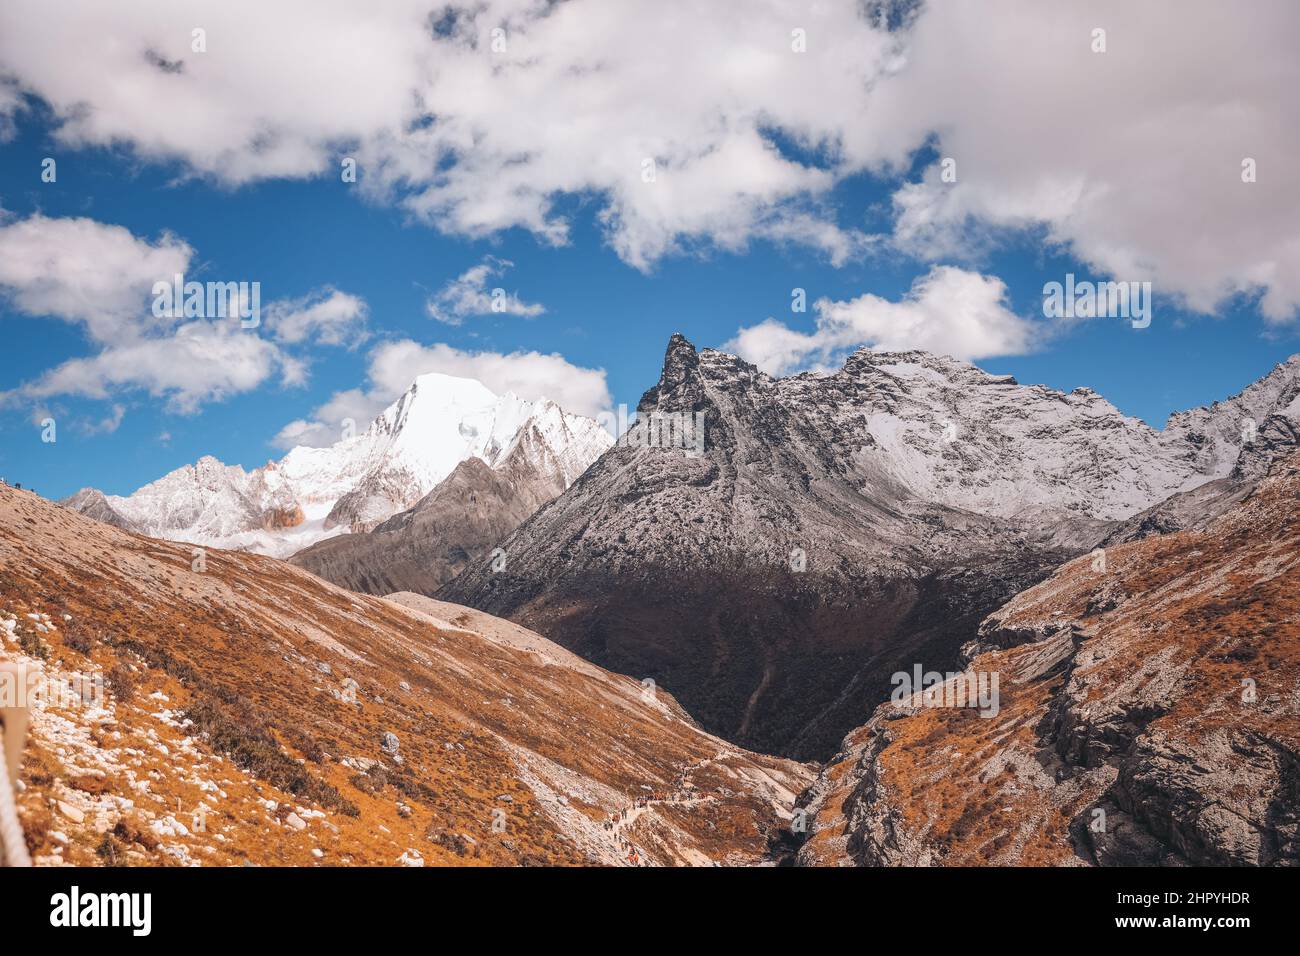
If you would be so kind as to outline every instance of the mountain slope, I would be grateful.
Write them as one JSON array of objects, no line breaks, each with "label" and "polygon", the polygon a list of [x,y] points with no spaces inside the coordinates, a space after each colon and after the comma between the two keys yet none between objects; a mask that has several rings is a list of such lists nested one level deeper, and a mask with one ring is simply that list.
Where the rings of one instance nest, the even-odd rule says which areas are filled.
[{"label": "mountain slope", "polygon": [[[529,631],[474,611],[407,594],[388,600],[352,594],[282,562],[248,553],[211,550],[196,571],[189,548],[128,533],[12,489],[0,487],[0,657],[44,673],[47,693],[35,700],[18,804],[37,864],[529,864],[628,863],[628,846],[637,846],[641,865],[765,862],[771,847],[785,845],[792,800],[812,779],[809,767],[744,752],[701,731],[670,696],[584,662]],[[605,829],[610,814],[627,810],[617,829]]]},{"label": "mountain slope", "polygon": [[402,396],[377,417],[364,432],[325,448],[296,447],[281,459],[249,472],[208,457],[177,470],[125,497],[107,496],[87,488],[63,502],[66,506],[144,534],[206,546],[248,550],[283,557],[344,531],[364,531],[417,503],[466,460],[477,459],[494,468],[505,461],[527,434],[535,468],[549,468],[548,477],[566,486],[612,443],[607,433],[593,420],[566,413],[549,400],[525,401],[511,393],[498,397],[477,381],[438,374],[421,375]]},{"label": "mountain slope", "polygon": [[1244,408],[1259,416],[1292,412],[1300,385],[1300,359],[1279,367],[1244,399],[1177,418],[1163,433],[1124,415],[1087,388],[1065,394],[925,353],[856,352],[837,373],[773,379],[732,355],[695,348],[678,335],[670,342],[661,379],[639,403],[642,417],[704,414],[706,448],[701,456],[647,442],[648,420],[504,542],[506,569],[474,564],[438,595],[516,620],[605,666],[659,680],[711,730],[759,750],[825,759],[888,693],[889,675],[920,660],[928,667],[947,667],[987,613],[1099,540],[1121,519],[1232,470],[1229,448]]},{"label": "mountain slope", "polygon": [[1249,495],[1198,530],[1151,536],[1105,549],[1105,564],[1081,557],[991,615],[968,650],[970,672],[1000,676],[998,713],[986,718],[970,707],[935,706],[918,697],[882,704],[870,722],[852,733],[805,799],[815,822],[799,859],[806,864],[905,864],[1300,865],[1300,569],[1300,454],[1280,461]]},{"label": "mountain slope", "polygon": [[493,469],[476,457],[465,460],[414,507],[385,520],[368,532],[340,535],[317,543],[290,557],[288,561],[342,587],[379,596],[401,590],[430,595],[473,561],[485,560],[491,548],[503,540],[531,514],[565,490],[563,471],[553,464],[544,439],[530,426],[507,457]]}]

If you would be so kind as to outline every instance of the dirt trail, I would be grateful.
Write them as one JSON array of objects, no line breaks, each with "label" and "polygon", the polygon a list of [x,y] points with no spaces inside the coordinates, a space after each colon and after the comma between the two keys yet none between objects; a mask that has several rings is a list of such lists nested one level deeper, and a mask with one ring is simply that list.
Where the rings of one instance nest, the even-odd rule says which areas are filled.
[{"label": "dirt trail", "polygon": [[738,756],[735,751],[724,749],[713,756],[701,760],[684,768],[678,776],[674,790],[662,797],[638,798],[630,804],[615,811],[611,819],[606,821],[608,828],[603,831],[614,844],[621,863],[646,867],[659,865],[647,857],[645,851],[624,835],[643,815],[659,806],[692,806],[714,801],[718,798],[711,793],[701,794],[691,782],[691,776],[713,763]]}]

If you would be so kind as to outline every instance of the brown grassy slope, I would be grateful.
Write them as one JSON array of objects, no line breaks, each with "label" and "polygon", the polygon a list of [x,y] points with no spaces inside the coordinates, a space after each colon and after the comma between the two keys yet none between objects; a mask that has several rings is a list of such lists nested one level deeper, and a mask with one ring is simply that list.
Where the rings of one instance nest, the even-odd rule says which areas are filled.
[{"label": "brown grassy slope", "polygon": [[[0,617],[0,659],[24,662],[65,683],[78,674],[107,676],[110,689],[101,707],[37,702],[19,799],[29,844],[38,862],[157,864],[543,864],[618,863],[627,853],[600,822],[644,793],[672,794],[685,776],[706,797],[684,814],[653,809],[620,834],[650,863],[759,862],[788,819],[790,804],[811,775],[802,765],[740,752],[699,731],[667,693],[645,694],[639,682],[582,663],[535,634],[454,605],[427,605],[424,612],[343,591],[282,562],[249,554],[208,550],[204,570],[195,570],[193,548],[132,535],[65,510],[31,494],[0,487]],[[382,746],[388,732],[400,742],[395,755]],[[203,830],[193,826],[201,805]]]},{"label": "brown grassy slope", "polygon": [[983,865],[1300,864],[1300,492],[1300,454],[1279,463],[1251,496],[1199,532],[1180,532],[1107,548],[1104,572],[1088,556],[1070,562],[1045,581],[1019,595],[984,622],[971,669],[1000,675],[1000,711],[983,720],[974,709],[882,706],[870,723],[852,733],[809,795],[816,822],[799,858],[806,863]]}]

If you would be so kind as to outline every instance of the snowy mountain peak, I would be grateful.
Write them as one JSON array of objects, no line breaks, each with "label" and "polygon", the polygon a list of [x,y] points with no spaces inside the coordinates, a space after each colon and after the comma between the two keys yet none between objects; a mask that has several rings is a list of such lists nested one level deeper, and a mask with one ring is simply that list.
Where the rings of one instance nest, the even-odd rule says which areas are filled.
[{"label": "snowy mountain peak", "polygon": [[697,350],[683,337],[675,334],[667,347],[661,380],[641,399],[640,411],[706,411],[730,429],[721,411],[748,395],[746,402],[767,410],[764,423],[781,422],[779,432],[763,437],[775,449],[816,440],[822,459],[836,461],[839,474],[852,475],[871,493],[1005,517],[1044,509],[1106,520],[1121,519],[1181,491],[1228,474],[1269,418],[1276,415],[1300,425],[1300,356],[1295,356],[1232,398],[1172,416],[1163,431],[1125,414],[1092,388],[1079,387],[1068,393],[1041,385],[1021,385],[1013,376],[992,374],[968,362],[922,351],[855,350],[838,371],[774,378],[725,351]]},{"label": "snowy mountain peak", "polygon": [[527,450],[537,466],[555,471],[565,487],[613,443],[610,435],[593,420],[566,412],[547,399],[528,401],[509,391],[500,397],[476,380],[435,373],[422,374],[362,432],[323,448],[298,446],[282,457],[250,472],[207,455],[160,478],[127,497],[105,496],[88,488],[64,503],[76,510],[111,516],[126,527],[157,537],[284,556],[339,532],[365,530],[416,503],[470,457],[496,468],[527,434]]},{"label": "snowy mountain peak", "polygon": [[496,403],[499,397],[475,380],[455,377],[437,373],[428,373],[418,377],[403,395],[376,418],[369,430],[389,434],[400,432],[409,426],[419,430],[469,414],[480,412]]}]

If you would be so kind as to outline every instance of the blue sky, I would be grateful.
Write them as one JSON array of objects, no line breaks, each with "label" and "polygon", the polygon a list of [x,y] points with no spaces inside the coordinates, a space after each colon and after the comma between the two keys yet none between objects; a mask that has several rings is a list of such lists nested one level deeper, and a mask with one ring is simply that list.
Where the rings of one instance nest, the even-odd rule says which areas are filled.
[{"label": "blue sky", "polygon": [[[899,241],[899,190],[928,183],[948,143],[930,136],[900,147],[892,165],[846,163],[841,150],[825,151],[776,130],[765,130],[766,143],[797,176],[829,170],[835,182],[803,207],[837,230],[878,238],[838,260],[817,242],[775,240],[754,222],[741,223],[742,241],[734,244],[725,208],[703,228],[691,218],[679,247],[640,259],[601,215],[611,201],[594,176],[590,187],[553,192],[549,213],[569,226],[562,245],[507,217],[484,229],[433,221],[409,200],[420,193],[400,183],[396,197],[341,182],[335,165],[348,146],[320,146],[319,170],[253,174],[240,181],[203,169],[204,155],[113,135],[68,137],[69,110],[39,76],[26,80],[19,64],[20,96],[0,151],[0,226],[29,220],[81,218],[124,228],[146,244],[172,233],[194,250],[186,278],[261,281],[263,302],[298,299],[331,287],[365,301],[365,335],[333,346],[308,341],[288,350],[306,366],[306,380],[288,383],[274,373],[255,386],[179,409],[162,394],[128,382],[99,398],[73,394],[23,395],[23,387],[63,362],[104,349],[77,320],[32,312],[0,278],[0,393],[10,393],[0,412],[0,475],[57,498],[89,485],[120,495],[204,454],[251,468],[283,453],[274,438],[291,421],[307,421],[338,392],[366,387],[372,354],[384,342],[446,343],[459,353],[558,353],[576,369],[602,370],[610,399],[631,406],[657,378],[667,337],[679,330],[699,346],[721,347],[744,329],[774,318],[795,332],[814,333],[817,316],[790,312],[791,288],[805,287],[809,299],[848,303],[868,293],[896,303],[935,266],[949,265],[1005,284],[999,308],[1020,321],[1033,340],[1013,354],[975,355],[977,365],[1057,388],[1094,387],[1123,411],[1159,426],[1170,412],[1227,397],[1300,349],[1294,322],[1263,315],[1256,274],[1226,261],[1223,282],[1248,289],[1207,301],[1190,268],[1153,247],[1156,300],[1151,327],[1137,330],[1121,319],[1097,319],[1062,328],[1042,318],[1042,284],[1064,277],[1147,276],[1112,268],[1119,254],[1100,250],[1106,225],[1071,234],[1077,215],[1053,219],[1051,211],[1007,221],[992,214],[957,249]],[[539,316],[471,314],[454,326],[429,318],[425,301],[490,255],[514,264],[491,283],[545,309]],[[44,443],[34,417],[49,412],[59,422],[58,442]],[[41,182],[41,161],[57,158],[57,182]],[[978,194],[961,217],[981,217]],[[778,215],[794,214],[784,199],[772,204]],[[1194,205],[1193,179],[1179,186]],[[1128,248],[1121,233],[1107,249]],[[1171,221],[1170,238],[1187,230]]]}]

